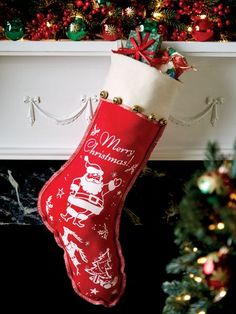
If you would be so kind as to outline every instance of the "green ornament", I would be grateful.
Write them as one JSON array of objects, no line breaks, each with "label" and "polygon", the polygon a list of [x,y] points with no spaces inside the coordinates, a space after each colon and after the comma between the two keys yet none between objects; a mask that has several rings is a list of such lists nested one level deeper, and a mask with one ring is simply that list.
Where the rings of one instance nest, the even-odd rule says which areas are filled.
[{"label": "green ornament", "polygon": [[107,5],[107,6],[111,4],[111,2],[106,0],[96,0],[96,2],[100,5],[105,5],[103,6]]},{"label": "green ornament", "polygon": [[8,21],[7,21],[5,29],[5,37],[8,39],[15,41],[21,39],[24,35],[24,26],[22,22],[19,18]]},{"label": "green ornament", "polygon": [[154,20],[151,18],[147,18],[141,26],[140,24],[140,30],[142,31],[154,33],[157,33],[158,27],[158,23]]},{"label": "green ornament", "polygon": [[86,26],[84,19],[82,17],[78,17],[80,18],[77,18],[72,22],[69,24],[66,34],[68,38],[74,41],[78,41],[82,39],[87,35]]}]

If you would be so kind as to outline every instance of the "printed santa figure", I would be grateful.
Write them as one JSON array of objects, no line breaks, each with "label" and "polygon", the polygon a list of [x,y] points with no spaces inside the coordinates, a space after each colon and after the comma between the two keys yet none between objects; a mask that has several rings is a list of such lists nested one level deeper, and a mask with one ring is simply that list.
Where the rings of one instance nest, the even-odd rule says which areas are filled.
[{"label": "printed santa figure", "polygon": [[66,222],[71,219],[74,219],[73,224],[78,226],[81,228],[85,226],[81,221],[86,221],[91,214],[99,215],[104,207],[104,196],[108,193],[114,190],[121,185],[123,179],[114,179],[105,184],[103,182],[103,178],[104,172],[98,164],[93,164],[89,162],[88,156],[83,157],[85,161],[86,173],[82,177],[76,178],[73,181],[70,187],[70,194],[68,198],[68,206],[66,210],[66,214],[62,214],[60,215]]}]

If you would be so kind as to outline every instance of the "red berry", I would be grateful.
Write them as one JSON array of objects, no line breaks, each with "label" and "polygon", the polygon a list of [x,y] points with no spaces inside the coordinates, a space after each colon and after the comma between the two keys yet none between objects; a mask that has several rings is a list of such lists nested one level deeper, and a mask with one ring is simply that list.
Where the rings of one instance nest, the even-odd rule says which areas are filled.
[{"label": "red berry", "polygon": [[56,32],[59,30],[59,26],[56,24],[54,24],[53,27],[53,31]]},{"label": "red berry", "polygon": [[49,32],[45,32],[44,34],[44,38],[47,39],[49,38]]},{"label": "red berry", "polygon": [[53,18],[53,15],[50,13],[47,14],[47,19],[50,20]]},{"label": "red berry", "polygon": [[35,33],[34,36],[34,40],[36,40],[36,41],[41,39],[41,37],[40,33]]},{"label": "red berry", "polygon": [[218,9],[221,10],[223,9],[223,4],[222,3],[218,5]]},{"label": "red berry", "polygon": [[231,20],[226,20],[225,23],[228,27],[231,23],[230,22],[230,21]]},{"label": "red berry", "polygon": [[36,16],[39,21],[42,21],[44,17],[45,16],[41,13],[37,13]]},{"label": "red berry", "polygon": [[226,7],[224,11],[225,13],[226,14],[230,13],[230,8],[227,7],[227,9]]},{"label": "red berry", "polygon": [[106,13],[106,8],[104,6],[101,10],[101,12],[104,16]]},{"label": "red berry", "polygon": [[82,7],[84,5],[83,2],[84,1],[79,0],[77,1],[76,2],[76,6],[78,7]]}]

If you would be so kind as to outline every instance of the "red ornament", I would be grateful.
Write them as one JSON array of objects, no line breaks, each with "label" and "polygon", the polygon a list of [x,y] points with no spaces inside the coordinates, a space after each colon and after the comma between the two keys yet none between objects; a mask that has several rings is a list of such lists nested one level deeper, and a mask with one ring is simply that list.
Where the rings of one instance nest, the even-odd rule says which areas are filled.
[{"label": "red ornament", "polygon": [[75,2],[75,5],[79,8],[83,6],[84,5],[83,1],[79,0]]},{"label": "red ornament", "polygon": [[117,24],[115,20],[113,19],[106,18],[102,23],[102,36],[104,40],[110,41],[114,41],[119,39],[122,37],[122,33],[120,28]]},{"label": "red ornament", "polygon": [[212,31],[213,26],[212,22],[206,17],[202,18],[203,17],[199,17],[195,22],[193,28],[192,34],[193,38],[197,41],[209,41],[213,39],[214,35],[213,29]]},{"label": "red ornament", "polygon": [[207,281],[208,286],[216,290],[223,288],[228,287],[230,281],[231,275],[231,271],[229,265],[229,261],[228,248],[222,247],[218,252],[214,252],[207,256],[207,260],[206,261],[202,266],[202,270],[205,275],[206,283]]},{"label": "red ornament", "polygon": [[215,265],[213,260],[212,259],[208,259],[203,265],[203,273],[206,275],[211,275],[213,272],[215,268]]}]

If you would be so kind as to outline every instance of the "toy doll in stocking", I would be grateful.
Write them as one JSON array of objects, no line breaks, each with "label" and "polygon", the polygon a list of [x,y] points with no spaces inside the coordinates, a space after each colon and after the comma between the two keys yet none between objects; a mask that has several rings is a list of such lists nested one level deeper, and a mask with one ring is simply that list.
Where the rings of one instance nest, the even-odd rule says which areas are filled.
[{"label": "toy doll in stocking", "polygon": [[42,189],[39,196],[38,205],[39,211],[46,226],[52,232],[59,246],[63,248],[66,268],[74,289],[82,298],[94,304],[101,304],[108,307],[113,306],[118,302],[125,288],[126,280],[124,259],[119,241],[119,228],[121,212],[126,196],[160,138],[166,126],[170,109],[180,82],[150,65],[121,54],[113,53],[111,57],[111,64],[96,112],[81,142],[75,152],[60,170],[52,176]]}]

